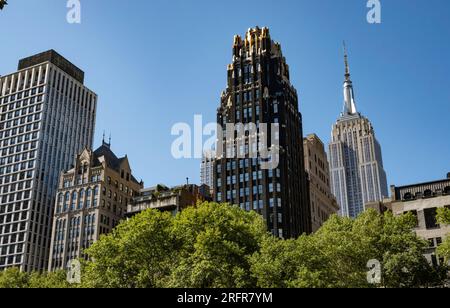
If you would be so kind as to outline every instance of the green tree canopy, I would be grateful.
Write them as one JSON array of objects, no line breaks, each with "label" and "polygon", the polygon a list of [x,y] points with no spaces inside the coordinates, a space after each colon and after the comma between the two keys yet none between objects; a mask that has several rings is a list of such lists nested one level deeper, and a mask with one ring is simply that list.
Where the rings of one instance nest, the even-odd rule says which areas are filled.
[{"label": "green tree canopy", "polygon": [[[438,255],[444,258],[447,263],[450,262],[450,235],[449,235],[438,248],[437,251]],[[450,209],[447,207],[443,208],[439,208],[437,212],[437,216],[438,222],[442,225],[446,225],[446,226],[450,225]]]},{"label": "green tree canopy", "polygon": [[[360,288],[371,287],[414,287],[440,284],[443,277],[430,266],[422,254],[427,246],[426,242],[416,236],[412,230],[416,223],[412,214],[395,217],[390,213],[381,216],[374,211],[367,211],[355,220],[334,216],[314,235],[301,237],[297,240],[281,241],[270,239],[263,244],[261,251],[253,256],[252,271],[257,279],[259,287],[343,287],[347,288],[352,287]],[[378,260],[382,266],[382,281],[380,285],[373,285],[368,283],[367,275],[368,271],[367,264],[369,260]]]},{"label": "green tree canopy", "polygon": [[[103,236],[85,252],[90,256],[90,261],[84,261],[82,271],[82,287],[111,288],[144,288],[167,287],[192,288],[243,288],[247,287],[294,288],[325,288],[416,287],[441,286],[446,277],[446,272],[431,267],[423,255],[428,243],[419,238],[413,230],[416,224],[416,218],[411,214],[394,217],[392,213],[381,215],[372,210],[367,211],[354,220],[333,215],[316,234],[302,236],[297,239],[282,240],[267,233],[265,223],[260,215],[226,204],[204,203],[187,209],[175,216],[150,209],[122,223],[111,233]],[[69,287],[62,272],[47,274],[25,274],[13,268],[0,274],[0,287],[55,288]],[[379,284],[371,284],[368,280],[368,262],[374,260],[380,265],[381,280]]]},{"label": "green tree canopy", "polygon": [[0,288],[21,288],[54,289],[67,288],[70,286],[66,280],[66,273],[62,271],[57,272],[40,274],[41,273],[31,273],[31,274],[22,272],[17,268],[10,268],[0,273]]},{"label": "green tree canopy", "polygon": [[93,261],[85,263],[83,279],[85,286],[92,287],[242,287],[254,285],[250,273],[250,256],[257,251],[263,238],[268,237],[262,219],[255,213],[250,213],[225,204],[204,203],[195,207],[187,209],[175,217],[153,210],[149,210],[119,225],[113,233],[102,238],[86,251]]}]

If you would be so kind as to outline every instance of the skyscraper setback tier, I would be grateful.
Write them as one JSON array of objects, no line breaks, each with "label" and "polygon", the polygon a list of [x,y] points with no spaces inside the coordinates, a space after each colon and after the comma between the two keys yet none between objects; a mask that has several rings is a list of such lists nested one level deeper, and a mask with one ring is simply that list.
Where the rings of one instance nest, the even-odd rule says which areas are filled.
[{"label": "skyscraper setback tier", "polygon": [[272,41],[268,28],[256,28],[248,30],[245,37],[235,36],[233,47],[232,63],[228,66],[228,85],[222,95],[217,117],[218,122],[225,132],[228,124],[255,124],[259,133],[261,133],[261,124],[276,124],[279,128],[279,134],[259,135],[259,141],[266,136],[268,145],[279,144],[279,164],[274,168],[266,170],[261,164],[262,160],[261,153],[256,158],[249,156],[251,146],[249,131],[243,139],[245,144],[239,147],[236,143],[242,144],[242,139],[233,143],[234,152],[245,152],[245,158],[234,158],[230,155],[228,139],[219,140],[219,148],[227,149],[227,154],[216,158],[214,174],[214,189],[216,201],[238,205],[248,211],[253,210],[261,214],[267,223],[268,228],[274,235],[286,238],[296,237],[305,232],[311,232],[311,220],[307,182],[304,164],[302,126],[302,119],[298,106],[297,92],[290,82],[289,67],[282,53],[280,44]]},{"label": "skyscraper setback tier", "polygon": [[329,146],[329,155],[331,178],[331,188],[340,206],[341,215],[354,218],[364,211],[365,204],[372,202],[381,201],[388,196],[387,181],[385,172],[383,166],[381,147],[375,136],[373,126],[369,120],[357,112],[352,81],[351,80],[347,53],[345,52],[344,109],[342,114],[333,127],[332,131],[331,142]]},{"label": "skyscraper setback tier", "polygon": [[10,267],[18,267],[24,271],[45,270],[48,264],[52,213],[60,172],[70,167],[76,154],[86,147],[92,148],[96,112],[97,96],[83,85],[84,73],[78,68],[51,49],[46,52],[21,60],[17,72],[0,77],[0,270]]}]

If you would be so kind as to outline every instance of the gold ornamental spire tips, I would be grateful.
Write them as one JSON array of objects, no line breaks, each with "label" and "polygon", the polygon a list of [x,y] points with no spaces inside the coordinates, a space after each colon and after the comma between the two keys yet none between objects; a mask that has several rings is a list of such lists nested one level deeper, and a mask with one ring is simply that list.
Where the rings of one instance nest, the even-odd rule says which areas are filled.
[{"label": "gold ornamental spire tips", "polygon": [[235,35],[234,38],[234,43],[232,43],[236,46],[237,46],[241,45],[242,39],[239,35]]}]

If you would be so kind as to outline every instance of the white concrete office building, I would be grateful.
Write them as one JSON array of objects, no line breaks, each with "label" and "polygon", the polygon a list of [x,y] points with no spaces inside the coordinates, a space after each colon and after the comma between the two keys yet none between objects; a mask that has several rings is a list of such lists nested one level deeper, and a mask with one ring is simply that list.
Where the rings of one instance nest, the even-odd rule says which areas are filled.
[{"label": "white concrete office building", "polygon": [[50,241],[54,203],[60,172],[69,169],[76,154],[86,147],[92,148],[96,111],[97,95],[84,86],[84,72],[72,64],[54,51],[50,50],[46,52],[21,60],[17,72],[0,77],[0,271],[10,267],[19,267],[22,271],[45,270],[48,265]]}]

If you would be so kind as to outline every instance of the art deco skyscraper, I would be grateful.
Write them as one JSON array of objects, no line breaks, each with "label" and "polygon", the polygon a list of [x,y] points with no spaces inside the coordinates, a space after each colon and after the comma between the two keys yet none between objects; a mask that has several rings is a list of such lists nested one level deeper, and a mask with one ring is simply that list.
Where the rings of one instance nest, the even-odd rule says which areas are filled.
[{"label": "art deco skyscraper", "polygon": [[354,218],[364,211],[364,205],[370,202],[379,201],[388,196],[388,192],[386,174],[383,167],[381,147],[375,136],[374,128],[369,120],[357,112],[352,81],[351,82],[347,51],[345,51],[345,70],[344,93],[344,111],[333,127],[331,141],[329,148],[329,155],[331,178],[331,188],[340,206],[341,215]]},{"label": "art deco skyscraper", "polygon": [[235,36],[233,47],[233,61],[228,67],[228,85],[222,95],[220,107],[218,109],[218,123],[226,130],[228,124],[241,124],[245,127],[255,126],[260,134],[262,124],[270,125],[275,124],[279,126],[279,134],[273,134],[273,129],[266,135],[259,136],[259,143],[263,137],[268,139],[268,145],[279,144],[279,164],[274,168],[263,168],[261,164],[265,157],[259,153],[256,158],[248,155],[252,146],[249,140],[252,133],[248,132],[231,146],[237,152],[245,152],[245,158],[230,158],[228,139],[218,140],[222,148],[227,148],[227,153],[217,158],[215,166],[214,189],[216,201],[238,205],[245,210],[254,210],[261,214],[267,223],[269,229],[274,235],[286,238],[296,237],[305,232],[311,232],[311,220],[307,182],[304,164],[303,148],[302,117],[299,111],[297,92],[290,82],[289,67],[282,53],[280,45],[271,39],[268,28],[256,28],[248,30],[245,37]]},{"label": "art deco skyscraper", "polygon": [[21,60],[17,72],[0,77],[0,270],[10,267],[18,267],[23,271],[42,270],[47,269],[52,223],[52,213],[60,172],[69,168],[73,161],[73,157],[85,147],[91,148],[93,139],[97,99],[97,95],[84,86],[84,72],[52,50]]}]

